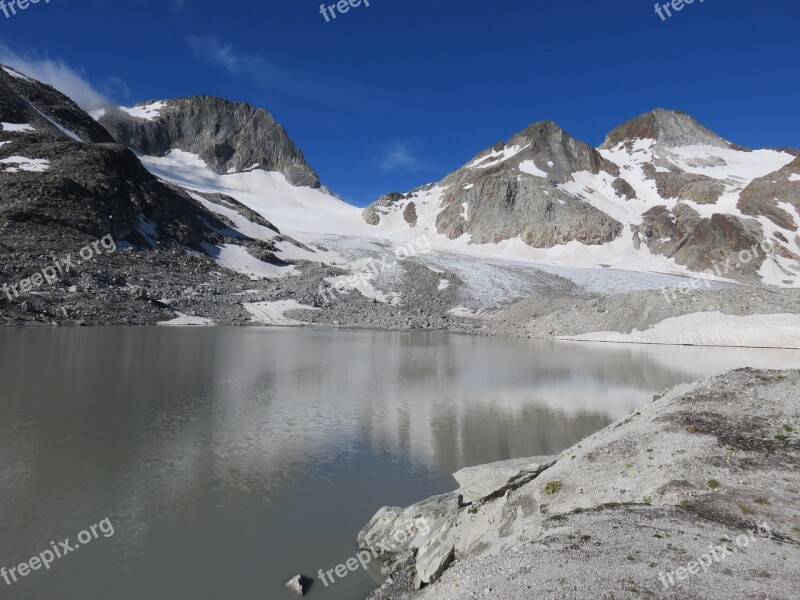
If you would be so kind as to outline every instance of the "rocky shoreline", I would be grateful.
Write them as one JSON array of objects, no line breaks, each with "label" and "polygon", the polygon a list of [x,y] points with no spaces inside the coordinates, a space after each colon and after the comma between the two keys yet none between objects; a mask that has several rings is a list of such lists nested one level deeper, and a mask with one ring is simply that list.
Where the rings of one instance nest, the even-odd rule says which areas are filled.
[{"label": "rocky shoreline", "polygon": [[[494,598],[506,600],[541,598],[595,599],[600,598],[719,598],[721,590],[729,599],[796,599],[800,581],[800,371],[766,371],[742,369],[668,391],[647,406],[553,457],[504,462],[460,471],[455,476],[461,488],[406,508],[384,507],[357,537],[361,549],[387,548],[387,582],[367,596],[371,600]],[[426,524],[415,535],[397,536],[410,523]]]}]

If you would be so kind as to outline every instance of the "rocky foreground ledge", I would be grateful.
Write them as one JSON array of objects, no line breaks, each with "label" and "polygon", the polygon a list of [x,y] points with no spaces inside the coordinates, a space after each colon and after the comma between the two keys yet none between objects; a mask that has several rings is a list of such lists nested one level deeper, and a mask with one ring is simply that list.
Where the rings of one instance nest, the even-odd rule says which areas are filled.
[{"label": "rocky foreground ledge", "polygon": [[647,406],[554,457],[505,462],[461,471],[455,475],[461,489],[406,508],[382,508],[357,538],[362,549],[387,549],[386,571],[392,574],[385,584],[370,594],[369,600],[494,598],[508,600],[540,598],[597,599],[636,598],[795,600],[800,593],[800,371],[763,371],[744,369],[671,390]]}]

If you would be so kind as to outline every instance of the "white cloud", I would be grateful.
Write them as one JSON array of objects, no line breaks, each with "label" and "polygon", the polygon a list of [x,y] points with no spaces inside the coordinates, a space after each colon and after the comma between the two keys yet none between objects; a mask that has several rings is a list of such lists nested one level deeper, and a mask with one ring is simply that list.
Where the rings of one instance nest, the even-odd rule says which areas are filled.
[{"label": "white cloud", "polygon": [[422,170],[422,165],[418,158],[412,154],[412,152],[407,143],[396,142],[388,147],[379,162],[379,169],[382,171],[417,171]]},{"label": "white cloud", "polygon": [[223,67],[231,76],[256,75],[266,71],[265,76],[269,76],[277,68],[265,61],[259,56],[237,53],[231,44],[222,42],[217,36],[200,37],[196,36],[189,36],[188,42],[196,56],[214,65]]},{"label": "white cloud", "polygon": [[357,104],[362,107],[387,99],[386,93],[358,82],[342,79],[322,73],[314,73],[280,65],[259,55],[237,51],[232,44],[222,41],[218,36],[191,36],[186,39],[197,58],[209,64],[222,68],[232,77],[249,83],[260,89],[276,96],[348,107]]},{"label": "white cloud", "polygon": [[48,58],[41,58],[30,55],[24,56],[15,52],[3,44],[0,44],[0,63],[7,65],[32,78],[51,85],[69,97],[85,110],[91,110],[112,104],[105,94],[101,93],[88,81],[86,77],[73,69],[61,60],[55,60]]}]

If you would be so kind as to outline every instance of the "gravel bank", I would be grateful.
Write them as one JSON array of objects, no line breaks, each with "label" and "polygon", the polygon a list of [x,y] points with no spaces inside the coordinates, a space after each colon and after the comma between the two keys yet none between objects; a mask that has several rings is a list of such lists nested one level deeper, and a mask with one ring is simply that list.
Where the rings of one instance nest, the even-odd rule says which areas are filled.
[{"label": "gravel bank", "polygon": [[487,326],[498,333],[540,338],[578,335],[600,331],[615,331],[628,334],[635,329],[643,331],[667,319],[693,313],[718,311],[730,315],[800,313],[800,290],[755,286],[739,286],[728,288],[698,291],[668,299],[661,290],[635,291],[621,294],[567,299],[562,303],[542,303],[540,298],[526,299],[488,319]]},{"label": "gravel bank", "polygon": [[[294,274],[276,279],[254,279],[220,267],[210,257],[176,248],[153,251],[121,250],[89,260],[54,284],[13,300],[0,293],[0,325],[153,325],[186,316],[217,325],[267,325],[275,323],[258,317],[273,303],[297,307],[280,314],[279,322],[313,325],[394,330],[435,330],[472,334],[555,339],[601,332],[625,334],[648,331],[666,320],[701,313],[738,316],[800,314],[800,290],[741,285],[668,294],[658,287],[669,277],[621,272],[560,269],[553,273],[531,266],[434,253],[387,263],[373,274],[357,264],[382,264],[392,249],[374,243],[353,249],[344,266],[299,260],[293,261]],[[53,263],[44,256],[18,254],[0,266],[0,283],[15,283]],[[757,345],[738,335],[735,327],[723,327],[720,345]],[[617,283],[610,287],[635,288],[613,293],[598,285],[598,273]],[[331,283],[338,278],[358,281],[358,286],[336,291]],[[775,337],[776,347],[797,347],[783,340],[800,336],[800,331]],[[247,305],[268,305],[255,313]]]}]

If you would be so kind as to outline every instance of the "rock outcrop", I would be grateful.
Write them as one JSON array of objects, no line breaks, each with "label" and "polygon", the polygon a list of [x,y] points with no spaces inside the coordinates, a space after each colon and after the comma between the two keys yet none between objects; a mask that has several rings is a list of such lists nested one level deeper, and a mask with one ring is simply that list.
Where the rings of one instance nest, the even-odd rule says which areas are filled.
[{"label": "rock outcrop", "polygon": [[688,204],[680,202],[671,211],[663,206],[657,206],[644,213],[642,224],[635,227],[634,247],[638,247],[641,242],[646,243],[651,251],[673,258],[677,264],[684,265],[695,271],[703,272],[708,271],[709,275],[729,277],[753,283],[761,283],[759,271],[765,260],[776,253],[776,246],[766,245],[763,228],[757,221],[732,215],[718,213],[708,218],[704,218]]},{"label": "rock outcrop", "polygon": [[[745,215],[756,217],[764,216],[779,228],[788,231],[796,231],[800,225],[798,218],[800,214],[800,156],[783,168],[769,175],[755,179],[741,193],[737,206]],[[777,241],[785,241],[778,237]],[[799,260],[795,255],[794,259]]]},{"label": "rock outcrop", "polygon": [[508,490],[522,485],[533,479],[554,463],[557,457],[551,456],[508,460],[490,464],[464,468],[453,474],[460,487],[464,502],[476,503],[497,495],[502,495]]},{"label": "rock outcrop", "polygon": [[[800,412],[796,399],[800,384],[800,373],[744,369],[689,385],[683,385],[654,399],[654,403],[564,451],[554,464],[529,481],[471,506],[450,506],[452,513],[437,516],[439,525],[411,550],[416,559],[407,561],[414,577],[403,574],[403,567],[369,598],[456,600],[483,592],[507,600],[567,596],[577,600],[610,597],[618,592],[621,581],[629,592],[648,597],[712,599],[718,597],[718,589],[729,589],[733,598],[767,597],[788,600],[795,597],[800,578],[800,478],[800,438],[797,434]],[[714,547],[733,556],[707,559]],[[702,577],[687,578],[683,573],[698,573],[704,563]]]}]

